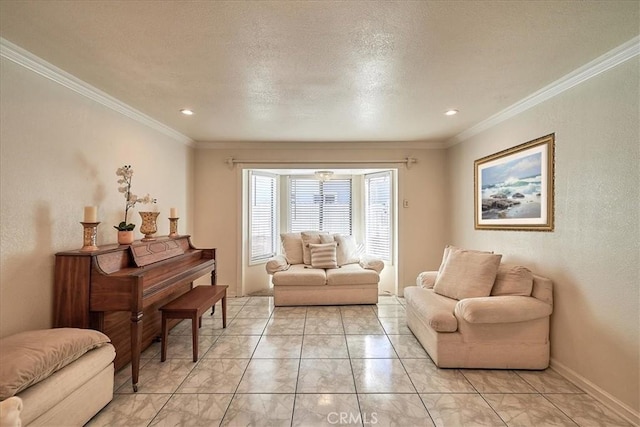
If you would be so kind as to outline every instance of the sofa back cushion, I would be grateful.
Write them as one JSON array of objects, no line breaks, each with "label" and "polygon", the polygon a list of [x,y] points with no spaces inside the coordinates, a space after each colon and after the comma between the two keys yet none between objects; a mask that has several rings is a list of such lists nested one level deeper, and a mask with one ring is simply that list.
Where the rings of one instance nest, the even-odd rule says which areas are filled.
[{"label": "sofa back cushion", "polygon": [[[442,271],[445,265],[449,255],[452,250],[461,250],[464,248],[460,248],[452,245],[447,245],[444,250],[442,260],[440,266],[438,270],[439,275]],[[466,251],[471,252],[482,253],[493,254],[493,251],[481,251],[475,250],[465,249]]]},{"label": "sofa back cushion", "polygon": [[508,264],[504,263],[499,266],[494,284],[490,294],[493,296],[530,296],[532,291],[533,283],[533,274],[529,269],[523,266]]},{"label": "sofa back cushion", "polygon": [[486,297],[490,295],[500,263],[502,255],[498,254],[484,253],[460,249],[451,249],[442,270],[438,275],[433,289],[438,294],[459,300],[467,298],[480,297]]},{"label": "sofa back cushion", "polygon": [[302,238],[300,233],[282,233],[280,234],[284,255],[288,263],[292,265],[303,264],[303,245]]},{"label": "sofa back cushion", "polygon": [[337,243],[335,242],[329,243],[309,244],[311,260],[311,266],[314,268],[322,268],[326,269],[333,268],[338,268],[336,251]]},{"label": "sofa back cushion", "polygon": [[309,244],[321,244],[320,234],[328,235],[328,232],[308,231],[301,232],[303,256],[303,263],[307,265],[311,265],[311,254]]},{"label": "sofa back cushion", "polygon": [[333,236],[337,244],[337,262],[339,266],[354,264],[359,262],[360,258],[354,236],[348,235],[341,235],[337,234]]}]

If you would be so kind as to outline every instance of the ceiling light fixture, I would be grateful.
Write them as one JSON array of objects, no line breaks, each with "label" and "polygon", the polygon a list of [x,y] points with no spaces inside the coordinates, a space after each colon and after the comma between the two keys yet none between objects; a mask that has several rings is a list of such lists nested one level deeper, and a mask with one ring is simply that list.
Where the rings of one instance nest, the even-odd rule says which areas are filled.
[{"label": "ceiling light fixture", "polygon": [[319,171],[315,171],[314,174],[317,179],[323,182],[331,179],[334,173],[333,171],[323,170]]},{"label": "ceiling light fixture", "polygon": [[447,110],[444,114],[448,116],[452,116],[457,114],[458,112],[458,110],[454,109],[449,109],[451,110]]},{"label": "ceiling light fixture", "polygon": [[182,114],[190,116],[194,114],[194,112],[192,110],[188,109],[181,109],[180,111]]}]

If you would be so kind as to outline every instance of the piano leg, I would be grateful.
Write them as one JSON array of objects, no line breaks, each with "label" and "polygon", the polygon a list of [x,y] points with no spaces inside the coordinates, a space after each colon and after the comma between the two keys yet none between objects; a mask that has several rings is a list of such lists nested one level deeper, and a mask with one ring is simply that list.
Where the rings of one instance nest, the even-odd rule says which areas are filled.
[{"label": "piano leg", "polygon": [[138,391],[138,385],[140,361],[142,338],[143,324],[142,320],[143,314],[142,312],[131,312],[131,354],[132,376],[132,385],[134,393]]}]

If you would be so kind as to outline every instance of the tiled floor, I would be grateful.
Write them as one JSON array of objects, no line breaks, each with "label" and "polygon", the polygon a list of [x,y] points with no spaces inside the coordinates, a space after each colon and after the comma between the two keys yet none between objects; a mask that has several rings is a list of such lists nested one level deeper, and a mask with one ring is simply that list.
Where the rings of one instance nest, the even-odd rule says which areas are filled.
[{"label": "tiled floor", "polygon": [[222,330],[219,305],[214,316],[204,318],[200,335],[199,362],[191,361],[190,321],[183,321],[170,334],[167,362],[160,363],[159,344],[152,345],[143,355],[138,394],[132,393],[129,366],[116,373],[115,399],[89,422],[89,426],[319,426],[354,425],[383,426],[625,426],[629,424],[554,372],[437,369],[406,326],[403,299],[381,297],[378,306],[304,307],[274,307],[271,297],[229,298],[227,329]]}]

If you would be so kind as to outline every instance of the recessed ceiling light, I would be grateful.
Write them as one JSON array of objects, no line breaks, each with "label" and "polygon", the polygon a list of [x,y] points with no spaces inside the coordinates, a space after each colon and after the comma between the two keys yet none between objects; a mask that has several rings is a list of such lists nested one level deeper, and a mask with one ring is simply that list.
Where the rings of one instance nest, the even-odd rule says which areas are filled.
[{"label": "recessed ceiling light", "polygon": [[455,109],[451,109],[447,111],[444,114],[448,116],[452,116],[457,114],[458,112],[459,111]]},{"label": "recessed ceiling light", "polygon": [[194,113],[192,110],[188,109],[181,109],[180,112],[185,115],[189,115],[188,116],[195,114]]}]

